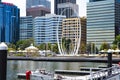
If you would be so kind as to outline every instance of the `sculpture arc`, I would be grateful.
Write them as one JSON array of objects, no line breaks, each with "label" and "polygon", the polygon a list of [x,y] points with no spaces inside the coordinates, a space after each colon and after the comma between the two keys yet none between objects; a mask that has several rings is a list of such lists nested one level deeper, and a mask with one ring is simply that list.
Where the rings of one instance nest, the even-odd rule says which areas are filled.
[{"label": "sculpture arc", "polygon": [[[73,10],[74,10],[74,11],[77,15],[77,16],[79,19],[79,29],[78,33],[79,31],[78,35],[79,33],[78,37],[77,42],[75,42],[73,50],[69,53],[72,55],[77,55],[80,47],[81,39],[81,21],[76,10],[75,12],[75,9],[71,9]],[[64,55],[68,53],[63,49],[62,44],[62,40],[63,39],[59,40],[59,33],[58,35],[59,31],[58,33],[60,22],[60,17],[58,18],[57,27],[56,33],[57,37],[57,43],[60,55],[64,56]],[[65,8],[61,13],[60,15],[62,15],[66,9],[67,9],[69,8]],[[61,40],[61,44],[60,42]]]}]

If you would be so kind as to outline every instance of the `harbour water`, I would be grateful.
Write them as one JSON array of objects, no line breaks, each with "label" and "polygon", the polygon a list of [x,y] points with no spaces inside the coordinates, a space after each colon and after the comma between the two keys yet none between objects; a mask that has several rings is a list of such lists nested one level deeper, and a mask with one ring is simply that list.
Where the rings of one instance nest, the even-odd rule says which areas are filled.
[{"label": "harbour water", "polygon": [[54,72],[54,70],[80,70],[80,67],[97,67],[99,65],[105,65],[106,67],[107,63],[101,63],[87,62],[47,62],[41,61],[43,62],[37,61],[18,61],[10,60],[12,61],[8,61],[7,64],[7,80],[18,80],[16,74],[19,73],[24,73],[28,70],[44,69],[46,69],[47,71]]}]

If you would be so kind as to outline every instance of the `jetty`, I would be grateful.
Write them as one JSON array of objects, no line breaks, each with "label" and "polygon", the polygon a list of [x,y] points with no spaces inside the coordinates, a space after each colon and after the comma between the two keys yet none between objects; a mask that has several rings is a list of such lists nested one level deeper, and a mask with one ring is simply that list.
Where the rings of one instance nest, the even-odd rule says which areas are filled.
[{"label": "jetty", "polygon": [[[16,60],[29,61],[45,61],[58,62],[93,62],[106,63],[108,62],[107,57],[82,57],[76,56],[66,57],[62,56],[64,57],[57,57],[59,56],[53,57],[13,57],[9,56],[8,55],[7,60]],[[112,63],[119,63],[120,62],[120,58],[112,58]]]}]

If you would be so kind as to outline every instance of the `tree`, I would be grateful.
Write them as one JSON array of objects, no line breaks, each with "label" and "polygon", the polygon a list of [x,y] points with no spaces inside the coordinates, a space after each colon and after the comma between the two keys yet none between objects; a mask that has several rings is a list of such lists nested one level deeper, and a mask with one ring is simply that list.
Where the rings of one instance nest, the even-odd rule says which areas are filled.
[{"label": "tree", "polygon": [[114,44],[110,47],[115,50],[117,47],[117,46],[118,45]]},{"label": "tree", "polygon": [[56,43],[51,46],[53,47],[52,51],[58,54],[59,52],[57,43]]},{"label": "tree", "polygon": [[106,50],[110,49],[110,45],[105,41],[101,44],[100,49],[101,50]]},{"label": "tree", "polygon": [[80,49],[81,51],[81,53],[85,53],[86,49],[86,47],[84,43],[81,43]]},{"label": "tree", "polygon": [[47,45],[47,49],[50,50],[52,49],[52,47],[51,43],[48,43]]},{"label": "tree", "polygon": [[46,50],[46,44],[44,43],[42,43],[37,47],[41,50]]},{"label": "tree", "polygon": [[88,43],[86,49],[87,52],[90,53],[91,53],[91,43]]},{"label": "tree", "polygon": [[87,44],[87,52],[93,54],[91,53],[95,53],[95,48],[96,50],[95,44],[90,42],[90,43]]},{"label": "tree", "polygon": [[8,48],[11,50],[16,50],[16,45],[12,43],[10,43],[9,45],[8,43]]},{"label": "tree", "polygon": [[118,34],[113,42],[114,46],[115,44],[120,50],[120,33],[119,36]]},{"label": "tree", "polygon": [[16,44],[17,50],[19,47],[22,51],[23,50],[27,47],[31,45],[31,44],[35,42],[34,41],[31,37],[30,39],[23,40],[19,40]]},{"label": "tree", "polygon": [[63,38],[62,39],[62,45],[63,49],[65,49],[69,55],[69,51],[71,46],[70,43],[71,45],[71,39],[66,39],[65,37]]}]

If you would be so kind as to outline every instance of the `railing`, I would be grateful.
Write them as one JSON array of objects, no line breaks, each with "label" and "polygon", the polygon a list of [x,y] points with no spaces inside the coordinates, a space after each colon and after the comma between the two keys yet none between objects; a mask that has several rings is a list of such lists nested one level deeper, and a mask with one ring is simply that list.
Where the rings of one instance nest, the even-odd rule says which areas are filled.
[{"label": "railing", "polygon": [[99,70],[101,71],[93,72],[91,70],[90,76],[90,80],[104,80],[113,76],[117,74],[120,74],[120,65],[114,65],[113,67],[105,69]]}]

